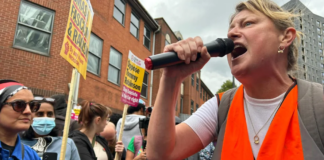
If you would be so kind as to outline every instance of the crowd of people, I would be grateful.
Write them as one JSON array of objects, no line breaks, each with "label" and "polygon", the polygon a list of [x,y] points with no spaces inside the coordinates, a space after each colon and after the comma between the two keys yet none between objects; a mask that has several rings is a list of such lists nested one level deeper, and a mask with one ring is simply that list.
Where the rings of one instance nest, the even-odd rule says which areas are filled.
[{"label": "crowd of people", "polygon": [[[284,160],[288,159],[301,160],[324,160],[324,130],[323,125],[324,115],[323,86],[319,84],[305,81],[291,76],[289,71],[293,70],[296,64],[298,48],[297,41],[301,35],[294,27],[293,19],[296,15],[283,10],[276,4],[268,0],[248,0],[237,5],[235,14],[231,17],[228,37],[234,41],[234,49],[227,57],[232,73],[243,85],[217,95],[206,102],[190,117],[182,123],[175,116],[176,101],[181,83],[184,78],[201,69],[209,60],[210,56],[200,37],[190,38],[166,46],[164,52],[173,51],[186,63],[164,68],[156,101],[154,107],[146,107],[144,102],[140,100],[137,106],[129,106],[124,126],[122,140],[118,141],[121,125],[121,115],[112,112],[109,107],[95,102],[84,100],[80,102],[81,110],[77,121],[71,120],[69,134],[66,144],[65,159],[70,160],[113,160],[116,154],[123,160],[142,160],[151,159],[176,160],[180,159],[223,160],[241,159],[243,160],[262,159]],[[55,95],[51,97],[36,97],[25,85],[13,80],[0,80],[0,159],[37,160],[55,156],[59,159],[62,143],[62,138],[67,105],[66,95]],[[196,59],[199,52],[200,58]],[[196,159],[191,157],[197,155]]]}]

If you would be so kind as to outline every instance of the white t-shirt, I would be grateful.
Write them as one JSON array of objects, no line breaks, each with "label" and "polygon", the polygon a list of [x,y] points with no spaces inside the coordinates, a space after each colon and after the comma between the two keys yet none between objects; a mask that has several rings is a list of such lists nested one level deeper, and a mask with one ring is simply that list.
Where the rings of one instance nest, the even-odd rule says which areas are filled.
[{"label": "white t-shirt", "polygon": [[[259,151],[266,134],[268,130],[275,113],[272,116],[272,114],[281,103],[286,93],[284,93],[275,98],[271,99],[257,99],[250,97],[246,93],[244,89],[244,94],[250,115],[252,121],[256,132],[257,132],[261,129],[263,125],[265,125],[262,130],[258,134],[259,140],[259,144],[254,144],[254,136],[256,135],[254,131],[250,120],[246,110],[246,106],[244,106],[245,115],[248,129],[248,133],[252,150],[254,157],[257,157]],[[213,96],[213,98],[204,103],[197,111],[184,122],[191,127],[198,136],[205,147],[211,142],[216,140],[217,136],[216,129],[218,124],[217,115],[218,109],[218,105],[217,98]],[[270,117],[270,119],[267,123],[267,121]]]}]

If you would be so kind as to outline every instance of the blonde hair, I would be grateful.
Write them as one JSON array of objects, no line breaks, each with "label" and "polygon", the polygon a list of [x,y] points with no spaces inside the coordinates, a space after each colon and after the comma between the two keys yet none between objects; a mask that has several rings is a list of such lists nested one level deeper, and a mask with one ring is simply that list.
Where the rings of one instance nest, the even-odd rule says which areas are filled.
[{"label": "blonde hair", "polygon": [[[244,10],[248,10],[255,13],[260,12],[269,18],[274,24],[278,30],[283,31],[287,29],[289,27],[295,27],[293,20],[293,18],[298,17],[300,17],[300,15],[294,14],[284,10],[276,4],[270,0],[247,0],[249,1],[239,3],[236,7],[236,13],[231,17],[231,21],[229,22],[232,22],[233,18],[240,12]],[[293,42],[288,48],[288,62],[287,71],[295,70],[296,69],[296,65],[298,54],[298,49],[301,37],[303,33],[299,31],[296,31],[296,38]]]}]

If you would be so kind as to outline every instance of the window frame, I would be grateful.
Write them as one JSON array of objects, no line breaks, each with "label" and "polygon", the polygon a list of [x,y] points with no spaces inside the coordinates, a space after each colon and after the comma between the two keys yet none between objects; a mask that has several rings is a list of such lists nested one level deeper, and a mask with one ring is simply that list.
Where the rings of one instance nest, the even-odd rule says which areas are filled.
[{"label": "window frame", "polygon": [[[90,44],[89,46],[89,51],[88,49],[89,54],[91,54],[100,59],[99,60],[98,66],[99,64],[98,69],[98,73],[95,73],[89,70],[88,69],[89,61],[87,64],[87,72],[89,72],[99,77],[100,77],[101,68],[102,58],[102,54],[101,52],[101,57],[99,57],[96,55],[90,52]],[[103,39],[102,39],[98,36],[92,32],[90,33],[92,34],[102,41],[102,53],[103,51],[103,46],[104,42],[103,44]],[[88,57],[88,62],[89,60],[89,55]],[[90,40],[91,42],[91,39]]]},{"label": "window frame", "polygon": [[195,104],[193,100],[191,100],[191,105],[189,106],[191,106],[190,110],[191,116],[194,112],[194,104]]},{"label": "window frame", "polygon": [[[41,55],[49,57],[50,55],[51,45],[53,34],[53,30],[55,18],[55,11],[48,8],[44,6],[39,5],[29,1],[23,0],[21,0],[20,3],[16,24],[16,26],[14,38],[12,47],[14,48],[23,50]],[[31,49],[17,45],[15,45],[16,39],[16,35],[18,28],[19,25],[22,26],[26,27],[30,29],[38,31],[44,33],[49,34],[49,41],[48,52],[46,53]],[[35,7],[36,8],[45,10],[53,13],[53,18],[51,24],[51,30],[50,32],[45,30],[41,29],[22,23],[19,22],[19,16],[21,8],[23,3],[31,5]]]},{"label": "window frame", "polygon": [[[117,0],[114,0],[114,7],[113,14],[113,18],[117,21],[122,25],[125,26],[125,13],[124,13],[115,5],[115,1]],[[119,21],[114,15],[114,13],[115,7],[118,11],[119,12],[123,15],[122,19],[122,23],[120,22]],[[121,1],[124,5],[124,9],[126,12],[126,2],[123,0],[118,0]]]},{"label": "window frame", "polygon": [[[149,27],[145,25],[144,26],[143,40],[143,44],[150,52],[151,46],[151,32],[152,32],[150,28],[149,30]],[[145,34],[145,29],[149,31],[150,33],[150,37],[147,37]],[[145,44],[146,37],[149,41],[149,45],[148,48]]]},{"label": "window frame", "polygon": [[[149,77],[148,79],[149,73],[146,71],[145,71],[143,79],[142,88],[140,95],[141,97],[146,98],[148,97],[148,87]],[[145,93],[146,91],[146,96],[142,95],[143,87],[143,85],[146,85],[146,90]],[[147,74],[146,79],[147,77],[147,84],[144,83],[144,79],[146,73]]]},{"label": "window frame", "polygon": [[[113,47],[111,45],[109,55],[109,60],[108,64],[109,62],[108,69],[108,75],[107,79],[109,83],[110,82],[116,85],[120,86],[121,82],[121,74],[122,66],[123,54]],[[112,49],[119,53],[121,56],[121,65],[119,71],[118,83],[116,83],[112,81],[109,80],[109,67],[112,66],[117,69],[118,69],[118,68],[110,64],[110,59],[111,51]]]},{"label": "window frame", "polygon": [[195,83],[193,82],[195,81],[194,78],[194,72],[191,76],[191,84],[193,87]]},{"label": "window frame", "polygon": [[[140,23],[140,19],[138,15],[133,11],[132,10],[131,15],[132,15],[136,18],[138,19],[138,29],[132,21],[130,17],[130,32],[135,38],[139,40],[139,35]],[[131,31],[131,25],[134,25],[135,28],[137,28],[137,36],[133,35],[133,33]]]}]

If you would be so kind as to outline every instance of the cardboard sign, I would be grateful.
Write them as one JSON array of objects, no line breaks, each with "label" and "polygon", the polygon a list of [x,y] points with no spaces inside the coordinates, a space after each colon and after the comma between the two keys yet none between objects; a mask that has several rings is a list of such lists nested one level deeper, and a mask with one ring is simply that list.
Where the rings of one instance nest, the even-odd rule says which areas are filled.
[{"label": "cardboard sign", "polygon": [[66,60],[74,67],[77,69],[84,79],[86,79],[88,56],[90,40],[91,30],[93,18],[94,13],[91,5],[90,0],[71,0],[70,10],[68,20],[67,26],[60,55]]},{"label": "cardboard sign", "polygon": [[142,86],[145,70],[145,66],[144,61],[135,56],[130,50],[129,52],[127,64],[123,86],[121,101],[126,104],[128,104],[132,106],[137,106],[138,104],[141,92]]}]

